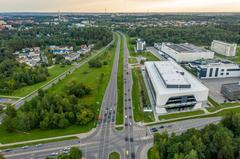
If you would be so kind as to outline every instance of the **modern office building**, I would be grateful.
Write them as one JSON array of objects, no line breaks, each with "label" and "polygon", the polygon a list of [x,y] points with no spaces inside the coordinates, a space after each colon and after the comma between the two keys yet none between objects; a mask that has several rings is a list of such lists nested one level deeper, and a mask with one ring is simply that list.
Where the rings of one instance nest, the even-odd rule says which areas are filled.
[{"label": "modern office building", "polygon": [[229,61],[213,60],[200,60],[196,61],[189,63],[189,66],[197,70],[198,77],[202,79],[215,78],[219,78],[236,77],[240,77],[240,68],[238,64],[235,64]]},{"label": "modern office building", "polygon": [[147,83],[151,93],[151,97],[152,97],[156,106],[156,112],[159,114],[163,114],[183,111],[187,111],[195,109],[199,109],[203,107],[206,103],[208,98],[208,94],[209,90],[200,82],[192,75],[175,62],[173,61],[161,61],[157,62],[145,62],[145,74]]},{"label": "modern office building", "polygon": [[235,83],[223,84],[221,88],[221,92],[228,100],[232,101],[236,100],[240,100],[240,81],[239,83]]},{"label": "modern office building", "polygon": [[232,44],[220,41],[214,40],[211,45],[211,50],[219,54],[226,56],[235,56],[236,54],[237,44]]},{"label": "modern office building", "polygon": [[161,51],[165,53],[175,60],[176,61],[181,63],[194,61],[200,59],[210,59],[214,58],[214,52],[201,48],[198,47],[194,45],[187,43],[182,44],[166,43],[162,43],[162,46]]},{"label": "modern office building", "polygon": [[145,50],[145,48],[146,42],[140,39],[139,38],[136,42],[136,50],[137,52],[141,52]]}]

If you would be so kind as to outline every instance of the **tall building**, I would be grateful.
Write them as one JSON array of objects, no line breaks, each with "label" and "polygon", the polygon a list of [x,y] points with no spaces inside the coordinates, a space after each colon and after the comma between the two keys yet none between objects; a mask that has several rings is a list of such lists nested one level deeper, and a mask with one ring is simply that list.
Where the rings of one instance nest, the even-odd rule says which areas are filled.
[{"label": "tall building", "polygon": [[150,89],[151,95],[155,103],[156,107],[156,112],[159,114],[163,114],[183,111],[187,111],[195,109],[199,109],[203,107],[207,102],[209,89],[200,82],[193,76],[179,65],[175,62],[171,61],[161,61],[159,62],[145,62],[145,73],[147,84]]},{"label": "tall building", "polygon": [[214,40],[211,45],[211,50],[219,54],[226,56],[235,56],[236,54],[237,44],[232,44],[220,41]]},{"label": "tall building", "polygon": [[189,66],[196,69],[197,71],[198,77],[202,79],[215,78],[219,78],[236,77],[240,77],[240,66],[231,62],[227,61],[215,60],[200,60],[196,61],[189,63]]},{"label": "tall building", "polygon": [[139,38],[136,42],[136,51],[139,52],[146,50],[145,49],[146,42],[140,39]]},{"label": "tall building", "polygon": [[210,59],[214,58],[214,52],[204,49],[188,43],[181,44],[167,43],[162,43],[162,46],[161,51],[163,52],[172,58],[176,61],[181,63],[184,62],[189,62],[201,59]]}]

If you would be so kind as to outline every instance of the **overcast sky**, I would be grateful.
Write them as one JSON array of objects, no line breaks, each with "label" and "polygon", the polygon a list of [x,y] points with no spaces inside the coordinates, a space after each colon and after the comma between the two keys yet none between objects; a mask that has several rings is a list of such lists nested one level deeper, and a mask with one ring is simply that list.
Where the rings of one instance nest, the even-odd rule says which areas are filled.
[{"label": "overcast sky", "polygon": [[36,11],[51,12],[55,12],[59,11],[66,12],[104,12],[106,8],[107,12],[240,12],[240,0],[0,0],[0,12],[7,12],[31,11],[38,12]]}]

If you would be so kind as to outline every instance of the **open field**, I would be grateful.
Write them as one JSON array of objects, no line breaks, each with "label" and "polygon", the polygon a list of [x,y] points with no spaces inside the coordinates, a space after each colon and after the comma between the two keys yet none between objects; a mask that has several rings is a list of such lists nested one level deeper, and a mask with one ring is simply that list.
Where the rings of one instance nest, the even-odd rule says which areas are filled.
[{"label": "open field", "polygon": [[124,90],[123,76],[124,70],[124,60],[123,62],[124,56],[123,47],[124,47],[123,43],[123,39],[121,36],[121,45],[119,59],[118,67],[117,84],[117,97],[118,97],[117,101],[118,101],[117,105],[116,120],[116,124],[119,125],[123,124],[123,108],[124,96],[123,98]]},{"label": "open field", "polygon": [[129,58],[129,63],[132,64],[139,62],[136,60],[138,59],[131,57],[133,58]]},{"label": "open field", "polygon": [[5,130],[2,126],[1,124],[0,128],[0,134],[1,138],[0,139],[0,143],[4,144],[16,142],[26,141],[40,139],[52,137],[68,135],[73,134],[84,133],[89,131],[94,127],[94,123],[90,123],[89,125],[83,126],[79,126],[75,125],[68,127],[64,129],[59,129],[45,130],[37,129],[27,132],[16,132],[10,133],[6,131]]},{"label": "open field", "polygon": [[115,152],[112,152],[109,156],[109,158],[107,159],[120,159],[120,157],[119,153]]},{"label": "open field", "polygon": [[[115,45],[111,47],[107,50],[101,54],[98,55],[94,58],[98,58],[102,62],[107,60],[107,65],[104,65],[100,68],[89,68],[88,62],[77,69],[72,73],[48,90],[49,93],[59,94],[64,92],[67,84],[74,80],[78,83],[82,83],[90,87],[92,91],[91,91],[90,95],[84,96],[83,98],[79,99],[79,103],[82,104],[92,105],[96,107],[95,115],[98,115],[100,107],[110,76],[112,68],[113,61],[115,53],[116,41]],[[82,133],[90,131],[96,125],[95,120],[87,125],[81,126],[74,125],[64,129],[60,129],[46,130],[37,129],[27,132],[17,132],[9,133],[4,130],[2,126],[0,126],[0,143],[7,143],[24,141],[29,140],[39,139],[52,137],[59,136]]]},{"label": "open field", "polygon": [[23,97],[36,90],[39,89],[39,88],[47,83],[62,73],[66,71],[72,66],[68,65],[67,65],[63,67],[62,67],[59,65],[54,65],[54,66],[48,69],[48,71],[50,75],[51,76],[48,76],[47,80],[43,82],[38,83],[30,86],[26,86],[18,89],[16,90],[11,94],[12,96]]},{"label": "open field", "polygon": [[31,146],[39,144],[43,144],[53,142],[58,142],[62,141],[71,140],[78,139],[78,137],[64,137],[66,138],[55,139],[43,141],[33,142],[25,144],[20,144],[9,146],[4,146],[0,147],[0,150],[15,148],[25,146]]},{"label": "open field", "polygon": [[132,68],[133,83],[132,96],[133,102],[133,106],[134,120],[137,122],[150,122],[154,121],[154,117],[152,113],[150,112],[147,113],[143,112],[143,109],[144,105],[148,105],[149,106],[151,105],[149,100],[146,88],[144,84],[143,78],[141,73],[140,70],[141,69],[134,68],[133,70]]},{"label": "open field", "polygon": [[240,64],[240,47],[237,47],[237,49],[236,56],[234,57],[227,57],[219,54],[215,54],[217,58],[218,57],[226,60],[227,59],[239,64]]},{"label": "open field", "polygon": [[171,114],[165,115],[161,115],[159,116],[159,120],[163,120],[164,118],[164,120],[177,118],[190,116],[204,114],[204,111],[200,110],[198,110],[196,111],[184,112]]}]

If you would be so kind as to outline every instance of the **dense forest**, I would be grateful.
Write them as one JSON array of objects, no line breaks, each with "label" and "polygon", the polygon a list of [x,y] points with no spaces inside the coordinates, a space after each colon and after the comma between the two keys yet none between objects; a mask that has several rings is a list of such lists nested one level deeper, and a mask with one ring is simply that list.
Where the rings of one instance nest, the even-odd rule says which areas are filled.
[{"label": "dense forest", "polygon": [[223,118],[220,124],[214,125],[214,124],[207,126],[201,130],[191,129],[184,133],[178,136],[174,134],[172,136],[168,136],[167,133],[159,134],[154,134],[154,146],[151,151],[151,159],[239,159],[240,157],[240,114],[232,113]]},{"label": "dense forest", "polygon": [[12,106],[8,106],[6,110],[5,109],[5,114],[4,119],[2,124],[8,132],[19,131],[29,131],[36,128],[46,129],[50,129],[65,128],[71,125],[85,125],[92,121],[95,117],[94,106],[84,105],[79,105],[78,102],[79,98],[80,98],[91,93],[91,89],[86,86],[82,84],[78,84],[72,80],[66,87],[66,92],[62,94],[52,94],[40,90],[38,96],[34,98],[29,102],[26,103],[20,110],[16,111]]},{"label": "dense forest", "polygon": [[228,42],[232,42],[240,44],[240,29],[239,25],[210,25],[206,26],[200,26],[180,27],[176,27],[172,26],[166,27],[139,27],[135,29],[129,30],[128,34],[132,37],[138,37],[143,39],[147,41],[147,45],[152,45],[156,42],[165,42],[184,43],[186,42],[204,46],[209,46],[213,40],[220,40]]},{"label": "dense forest", "polygon": [[[6,94],[10,94],[16,89],[24,86],[31,85],[41,82],[46,80],[49,75],[47,68],[39,66],[40,67],[31,68],[24,64],[21,64],[16,61],[16,60],[6,57],[2,57],[4,58],[0,59],[0,93]],[[0,53],[1,55],[1,51]]]},{"label": "dense forest", "polygon": [[82,44],[94,44],[96,49],[98,49],[108,44],[112,39],[112,35],[111,31],[105,28],[101,27],[95,27],[73,28],[69,27],[65,24],[61,25],[56,25],[48,26],[44,25],[34,26],[28,29],[12,30],[7,30],[0,32],[0,44],[5,52],[12,53],[26,47],[31,47],[38,46],[42,48],[45,48],[50,45],[68,45],[72,46],[76,49]]}]

